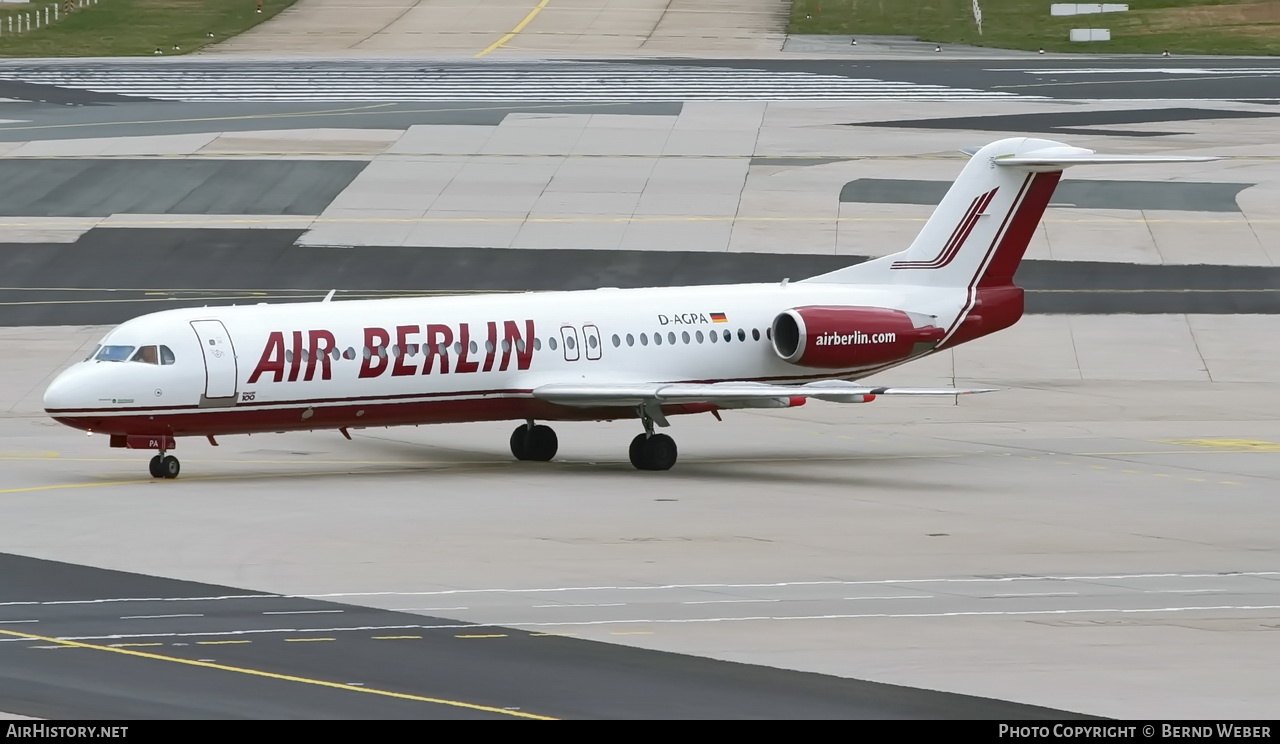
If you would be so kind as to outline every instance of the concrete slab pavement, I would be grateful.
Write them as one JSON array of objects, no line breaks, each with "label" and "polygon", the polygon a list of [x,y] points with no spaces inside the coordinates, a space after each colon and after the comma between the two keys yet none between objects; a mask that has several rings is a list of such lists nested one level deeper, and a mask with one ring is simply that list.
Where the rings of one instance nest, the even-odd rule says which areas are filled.
[{"label": "concrete slab pavement", "polygon": [[374,6],[352,0],[300,0],[295,5],[254,29],[201,52],[206,55],[305,54],[352,56],[388,54],[420,56],[598,56],[695,55],[752,56],[777,53],[783,48],[789,3],[784,0],[496,0],[386,0]]}]

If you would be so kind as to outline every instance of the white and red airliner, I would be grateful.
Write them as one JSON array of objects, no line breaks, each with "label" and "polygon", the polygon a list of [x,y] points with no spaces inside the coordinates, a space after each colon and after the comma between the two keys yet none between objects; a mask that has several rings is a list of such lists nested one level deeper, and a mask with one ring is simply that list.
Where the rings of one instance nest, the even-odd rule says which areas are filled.
[{"label": "white and red airliner", "polygon": [[906,251],[796,282],[344,301],[271,304],[167,310],[132,319],[109,332],[90,356],[59,374],[43,396],[47,413],[65,425],[110,436],[110,446],[156,450],[149,469],[156,478],[176,478],[175,438],[269,432],[348,429],[399,425],[524,419],[509,441],[516,459],[550,461],[559,447],[553,429],[534,421],[639,419],[644,429],[630,445],[630,460],[638,470],[667,470],[678,459],[675,442],[653,426],[667,427],[669,416],[740,408],[797,406],[809,399],[861,404],[885,395],[958,395],[986,389],[870,387],[853,381],[1009,327],[1023,315],[1023,292],[1012,279],[1065,167],[1084,164],[1204,161],[1209,157],[1109,156],[1047,140],[1020,137],[999,140],[977,150],[917,237]]}]

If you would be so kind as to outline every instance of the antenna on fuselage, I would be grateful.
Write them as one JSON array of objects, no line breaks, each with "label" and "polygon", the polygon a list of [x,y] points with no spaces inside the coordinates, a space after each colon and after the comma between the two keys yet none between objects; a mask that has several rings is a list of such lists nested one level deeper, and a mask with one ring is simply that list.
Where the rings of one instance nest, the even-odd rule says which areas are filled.
[{"label": "antenna on fuselage", "polygon": [[329,302],[334,296],[337,290],[335,289],[329,291],[322,301],[323,302]]}]

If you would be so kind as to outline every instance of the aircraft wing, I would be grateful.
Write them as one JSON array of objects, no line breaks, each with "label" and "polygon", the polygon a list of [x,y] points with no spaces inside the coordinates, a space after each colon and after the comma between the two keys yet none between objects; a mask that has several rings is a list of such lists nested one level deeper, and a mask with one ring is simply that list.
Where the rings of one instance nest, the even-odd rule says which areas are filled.
[{"label": "aircraft wing", "polygon": [[586,407],[694,403],[708,403],[726,407],[766,407],[791,405],[791,398],[811,398],[832,402],[852,403],[867,402],[881,395],[938,395],[949,396],[990,392],[995,389],[979,388],[928,388],[871,386],[836,380],[827,380],[798,385],[780,385],[756,382],[678,383],[559,383],[542,385],[531,390],[535,398],[563,405]]}]

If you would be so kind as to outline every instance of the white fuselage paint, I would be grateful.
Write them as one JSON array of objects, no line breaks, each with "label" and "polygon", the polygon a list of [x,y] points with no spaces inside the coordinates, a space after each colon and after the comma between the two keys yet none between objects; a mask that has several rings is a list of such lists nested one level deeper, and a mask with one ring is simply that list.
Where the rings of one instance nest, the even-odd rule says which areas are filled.
[{"label": "white fuselage paint", "polygon": [[[323,408],[360,404],[365,410],[423,402],[468,402],[526,398],[537,385],[588,379],[594,382],[636,382],[758,380],[781,383],[852,377],[885,368],[811,369],[784,362],[775,352],[767,332],[777,314],[789,308],[810,305],[853,305],[895,308],[937,317],[939,327],[951,326],[967,301],[966,290],[919,286],[791,283],[478,295],[220,307],[163,311],[125,322],[107,334],[101,344],[124,346],[165,345],[174,353],[173,365],[86,360],[70,367],[49,387],[44,403],[54,416],[73,425],[76,418],[145,417],[159,428],[172,416],[212,415],[306,408],[295,420],[246,425],[244,431],[302,429]],[[476,371],[459,372],[460,355],[448,350],[448,373],[435,358],[428,373],[422,352],[398,359],[391,352],[380,375],[361,378],[367,328],[386,329],[389,346],[401,346],[398,329],[417,327],[404,338],[404,345],[423,345],[429,325],[449,327],[456,343],[465,323],[476,351],[467,350],[465,361],[477,364]],[[309,349],[310,331],[329,331],[341,358],[328,360],[328,380],[321,360],[312,365],[298,357],[292,333],[301,333],[301,348]],[[531,320],[536,345],[523,370],[513,347],[502,370],[504,329],[508,320],[525,336]],[[202,321],[219,321],[234,348],[234,366],[207,356],[206,329],[218,325]],[[280,333],[287,356],[282,371],[255,374],[271,344],[272,333]],[[498,345],[488,366],[485,346],[489,323],[496,323]],[[525,418],[518,408],[500,407],[478,418]],[[421,422],[461,419],[452,410],[443,416],[425,415]],[[564,407],[565,418],[583,418],[581,410]],[[205,433],[186,424],[179,434]],[[594,349],[587,334],[599,330]],[[556,419],[554,409],[538,418]]]}]

